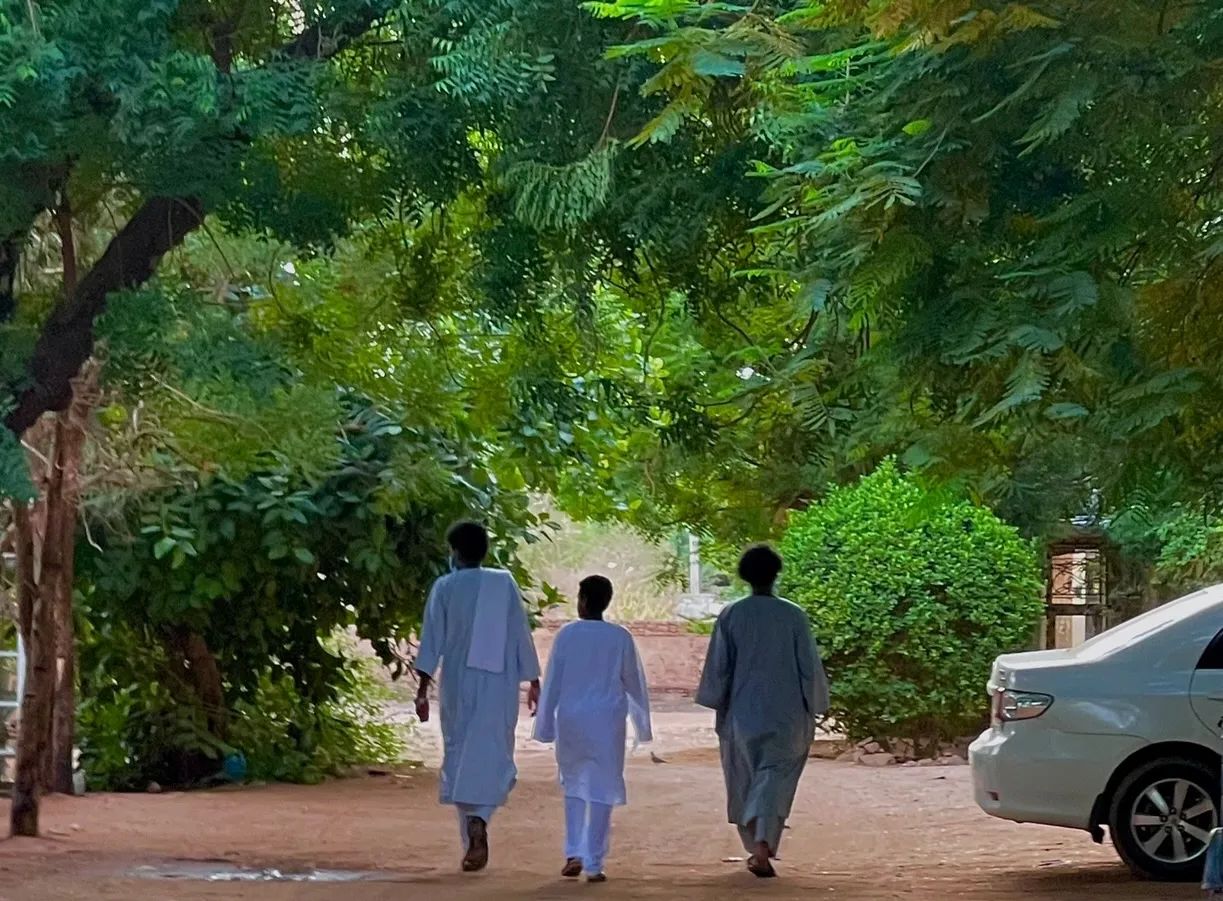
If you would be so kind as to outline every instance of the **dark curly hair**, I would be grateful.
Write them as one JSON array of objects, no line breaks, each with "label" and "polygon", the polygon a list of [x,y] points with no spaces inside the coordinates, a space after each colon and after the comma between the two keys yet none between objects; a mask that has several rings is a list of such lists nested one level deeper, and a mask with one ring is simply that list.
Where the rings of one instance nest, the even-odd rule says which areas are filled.
[{"label": "dark curly hair", "polygon": [[490,541],[487,530],[480,524],[473,521],[461,521],[451,526],[447,533],[447,541],[459,559],[465,564],[477,564],[482,562],[488,554]]},{"label": "dark curly hair", "polygon": [[783,567],[782,557],[768,545],[755,545],[747,549],[739,559],[738,574],[743,581],[755,589],[772,588]]}]

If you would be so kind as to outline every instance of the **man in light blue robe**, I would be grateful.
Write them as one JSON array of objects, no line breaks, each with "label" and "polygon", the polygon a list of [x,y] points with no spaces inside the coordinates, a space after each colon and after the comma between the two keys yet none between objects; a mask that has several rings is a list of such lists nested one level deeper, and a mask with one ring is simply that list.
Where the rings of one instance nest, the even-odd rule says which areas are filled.
[{"label": "man in light blue robe", "polygon": [[774,595],[774,585],[783,563],[774,550],[760,545],[745,552],[739,564],[740,577],[752,587],[751,595],[728,606],[719,616],[712,635],[696,701],[700,705],[714,710],[728,800],[728,820],[737,827],[748,858],[748,870],[762,878],[776,875],[772,865],[814,737],[814,720],[828,709],[828,683],[806,614],[797,606]]},{"label": "man in light blue robe", "polygon": [[505,803],[516,782],[517,772],[513,759],[522,683],[530,683],[527,702],[532,715],[538,706],[540,669],[525,606],[516,582],[507,571],[483,568],[489,541],[486,530],[476,523],[464,522],[452,527],[447,537],[452,549],[454,570],[434,583],[426,607],[416,662],[419,685],[416,707],[422,723],[429,719],[428,688],[444,667],[439,680],[443,762],[440,778],[440,803],[456,806],[464,849],[463,871],[475,872],[486,868],[489,857],[488,825],[496,809]]}]

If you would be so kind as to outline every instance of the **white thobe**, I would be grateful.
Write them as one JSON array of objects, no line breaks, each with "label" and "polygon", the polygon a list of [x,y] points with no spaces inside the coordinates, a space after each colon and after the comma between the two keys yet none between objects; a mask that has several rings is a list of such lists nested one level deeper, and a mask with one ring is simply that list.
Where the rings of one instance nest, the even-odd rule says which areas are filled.
[{"label": "white thobe", "polygon": [[536,741],[555,744],[559,774],[565,796],[596,804],[618,806],[626,804],[624,772],[627,719],[631,717],[638,742],[652,741],[647,683],[633,639],[625,628],[601,621],[583,620],[566,625],[556,636],[548,663],[534,733]]},{"label": "white thobe", "polygon": [[[539,678],[539,664],[524,603],[512,575],[502,570],[471,568],[453,572],[435,581],[426,606],[416,663],[417,671],[435,677],[440,664],[444,668],[439,681],[443,761],[439,791],[441,803],[476,811],[487,821],[490,811],[504,804],[516,781],[517,771],[514,762],[515,732],[520,708],[520,684]],[[479,619],[503,644],[504,657],[491,654],[481,635],[474,635],[480,605],[504,611],[506,622],[490,624],[487,618]],[[484,663],[473,667],[477,647]]]}]

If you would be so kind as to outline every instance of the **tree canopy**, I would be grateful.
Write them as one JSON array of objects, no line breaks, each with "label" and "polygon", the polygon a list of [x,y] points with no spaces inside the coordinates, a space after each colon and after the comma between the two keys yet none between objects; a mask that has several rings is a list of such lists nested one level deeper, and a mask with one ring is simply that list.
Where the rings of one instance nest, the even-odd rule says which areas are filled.
[{"label": "tree canopy", "polygon": [[1223,18],[1213,4],[937,2],[755,4],[623,1],[590,5],[596,14],[636,22],[649,36],[612,51],[655,62],[654,86],[669,98],[669,112],[640,133],[643,141],[719,126],[742,131],[768,148],[754,163],[771,203],[756,211],[754,260],[741,264],[743,278],[780,278],[800,286],[790,297],[811,312],[806,359],[779,379],[761,370],[760,392],[818,397],[807,431],[841,432],[832,454],[844,461],[898,451],[907,464],[966,479],[1013,521],[1038,532],[1073,514],[1116,511],[1140,500],[1217,497],[1215,404],[1219,373],[1207,348],[1217,341],[1220,179],[1219,53]]},{"label": "tree canopy", "polygon": [[[352,625],[389,653],[419,616],[419,586],[441,569],[440,523],[469,511],[487,517],[506,555],[549,528],[526,504],[527,492],[549,493],[573,517],[623,521],[657,538],[692,528],[724,547],[775,534],[789,515],[894,456],[902,468],[972,495],[1027,536],[1051,536],[1072,519],[1092,518],[1178,587],[1210,576],[1219,514],[1221,208],[1223,204],[1223,15],[1213,2],[851,0],[739,3],[690,0],[332,0],[322,3],[239,0],[6,0],[0,11],[0,496],[11,498],[15,535],[75,526],[76,484],[55,481],[73,406],[98,404],[81,468],[81,562],[92,615],[122,618],[171,645],[176,630],[225,664],[241,694],[267,677],[242,661],[251,647],[276,658],[311,700],[327,695],[302,674],[330,662],[304,632]],[[21,579],[27,621],[43,610],[37,579]],[[47,555],[51,584],[73,561],[62,547]],[[100,387],[86,393],[78,376],[92,358]],[[53,453],[43,427],[58,413]]]}]

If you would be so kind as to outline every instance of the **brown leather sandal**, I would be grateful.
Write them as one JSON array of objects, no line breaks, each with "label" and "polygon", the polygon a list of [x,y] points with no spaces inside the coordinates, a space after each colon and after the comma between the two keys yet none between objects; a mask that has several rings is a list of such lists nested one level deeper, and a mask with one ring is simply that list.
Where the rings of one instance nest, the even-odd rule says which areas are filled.
[{"label": "brown leather sandal", "polygon": [[772,865],[771,861],[766,857],[763,858],[758,855],[751,855],[747,861],[747,869],[754,875],[759,878],[772,878],[776,876],[776,872]]},{"label": "brown leather sandal", "polygon": [[583,864],[581,858],[569,858],[562,870],[562,877],[569,879],[576,879],[582,874],[583,868]]},{"label": "brown leather sandal", "polygon": [[462,868],[464,872],[472,873],[481,871],[486,868],[489,860],[489,846],[486,822],[478,817],[468,817],[467,822],[468,848],[462,863]]}]

